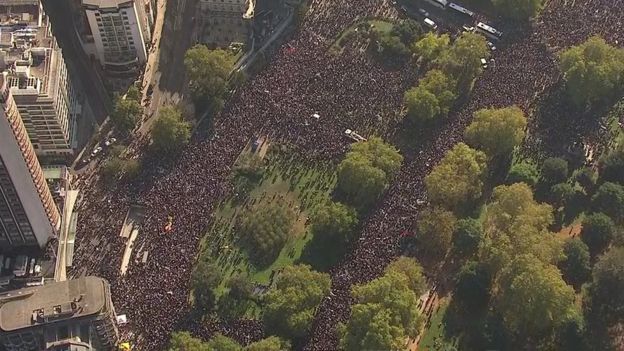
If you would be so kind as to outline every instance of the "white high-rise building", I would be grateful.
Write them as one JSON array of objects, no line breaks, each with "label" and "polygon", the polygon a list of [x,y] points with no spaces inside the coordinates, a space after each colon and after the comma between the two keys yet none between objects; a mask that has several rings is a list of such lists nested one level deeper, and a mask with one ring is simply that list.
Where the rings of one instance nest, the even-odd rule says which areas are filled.
[{"label": "white high-rise building", "polygon": [[2,76],[0,87],[0,94],[4,100],[12,100],[17,107],[37,155],[48,156],[71,155],[75,147],[78,104],[61,50],[52,34],[49,19],[44,13],[39,0],[2,0],[0,4],[0,69]]},{"label": "white high-rise building", "polygon": [[140,0],[83,0],[83,5],[95,46],[95,55],[106,72],[112,75],[125,75],[131,73],[135,73],[138,69],[147,59],[146,43],[149,43],[151,36],[150,26],[152,13],[150,1]]}]

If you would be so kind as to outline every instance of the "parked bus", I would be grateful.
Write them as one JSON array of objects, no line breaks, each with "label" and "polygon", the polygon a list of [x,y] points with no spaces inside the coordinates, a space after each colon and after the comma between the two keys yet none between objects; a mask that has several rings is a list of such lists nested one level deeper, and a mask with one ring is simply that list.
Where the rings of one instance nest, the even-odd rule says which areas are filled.
[{"label": "parked bus", "polygon": [[474,17],[475,13],[455,3],[449,3],[448,7],[452,9],[461,14],[466,15],[470,17]]},{"label": "parked bus", "polygon": [[17,277],[21,277],[25,275],[26,275],[27,271],[28,261],[28,257],[24,255],[20,255],[16,257],[13,270],[13,274]]},{"label": "parked bus", "polygon": [[495,39],[499,39],[502,37],[503,33],[492,27],[482,22],[478,22],[480,23],[477,23],[476,30],[481,33],[491,38]]}]

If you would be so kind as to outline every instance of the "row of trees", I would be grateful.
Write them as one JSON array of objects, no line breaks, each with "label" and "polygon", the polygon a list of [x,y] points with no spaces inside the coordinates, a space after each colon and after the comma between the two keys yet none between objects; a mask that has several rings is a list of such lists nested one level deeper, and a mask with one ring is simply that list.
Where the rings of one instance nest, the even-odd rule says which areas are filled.
[{"label": "row of trees", "polygon": [[250,344],[244,347],[234,340],[220,334],[217,335],[210,340],[206,342],[194,337],[189,332],[176,332],[172,334],[168,350],[171,351],[286,351],[290,350],[290,343],[277,337],[269,337]]},{"label": "row of trees", "polygon": [[235,62],[235,58],[231,52],[227,50],[219,49],[212,50],[204,45],[198,44],[187,50],[185,54],[184,63],[189,80],[189,87],[193,95],[196,105],[202,108],[207,108],[213,113],[217,113],[223,107],[226,95],[230,88],[229,80],[231,71]]},{"label": "row of trees", "polygon": [[404,100],[409,118],[418,123],[425,123],[437,120],[447,115],[459,95],[469,92],[475,79],[483,70],[481,60],[483,58],[487,59],[490,54],[485,38],[475,33],[464,33],[451,44],[448,34],[438,35],[434,33],[427,33],[423,38],[413,43],[411,47],[414,53],[424,62],[433,68],[420,81],[418,85],[408,90],[404,96]]}]

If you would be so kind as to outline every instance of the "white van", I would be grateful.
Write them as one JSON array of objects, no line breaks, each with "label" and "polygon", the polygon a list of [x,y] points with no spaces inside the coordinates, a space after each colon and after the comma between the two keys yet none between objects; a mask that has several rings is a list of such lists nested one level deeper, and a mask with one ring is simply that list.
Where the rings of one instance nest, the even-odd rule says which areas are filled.
[{"label": "white van", "polygon": [[425,18],[424,21],[425,24],[432,29],[435,30],[438,28],[437,24],[435,22],[428,18]]}]

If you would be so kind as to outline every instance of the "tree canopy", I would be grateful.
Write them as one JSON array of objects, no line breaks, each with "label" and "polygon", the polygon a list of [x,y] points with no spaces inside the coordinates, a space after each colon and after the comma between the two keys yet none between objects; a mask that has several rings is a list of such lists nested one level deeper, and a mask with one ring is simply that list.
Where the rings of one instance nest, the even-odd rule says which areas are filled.
[{"label": "tree canopy", "polygon": [[608,215],[617,222],[620,222],[624,221],[624,186],[615,183],[607,182],[601,185],[593,196],[592,199],[592,205],[595,211],[602,212]]},{"label": "tree canopy", "polygon": [[560,59],[560,68],[563,73],[567,91],[573,102],[580,107],[584,107],[595,104],[601,101],[609,101],[621,91],[624,84],[624,50],[611,46],[598,36],[594,36],[578,46],[571,47],[562,53]]},{"label": "tree canopy", "polygon": [[240,241],[250,258],[256,265],[263,266],[272,263],[278,256],[289,237],[295,218],[295,213],[285,203],[279,202],[268,204],[262,204],[251,209],[242,219],[239,226],[240,232]]},{"label": "tree canopy", "polygon": [[450,250],[452,239],[456,224],[456,218],[452,212],[439,207],[427,207],[420,215],[417,224],[417,238],[424,250],[430,255],[442,257]]},{"label": "tree canopy", "polygon": [[603,213],[593,213],[588,215],[583,219],[580,237],[582,241],[586,244],[591,254],[595,256],[605,251],[611,243],[614,237],[616,229],[615,223],[613,221],[610,217]]},{"label": "tree canopy", "polygon": [[449,48],[450,42],[450,38],[448,34],[439,35],[433,32],[429,32],[424,35],[424,37],[417,41],[412,44],[411,49],[415,54],[423,58],[427,62],[431,62],[442,54],[446,50]]},{"label": "tree canopy", "polygon": [[470,32],[464,32],[455,40],[448,50],[443,51],[441,55],[436,62],[441,68],[446,73],[453,77],[457,82],[460,91],[464,92],[470,90],[474,79],[482,73],[483,69],[481,61],[482,58],[489,59],[490,53],[485,37],[479,34]]},{"label": "tree canopy", "polygon": [[350,202],[359,207],[366,207],[374,203],[388,186],[389,179],[398,171],[401,166],[403,159],[398,150],[390,144],[384,143],[382,139],[374,137],[367,141],[352,145],[351,150],[340,164],[338,168],[338,188],[349,198]]},{"label": "tree canopy", "polygon": [[483,150],[489,157],[504,156],[510,155],[514,148],[520,144],[524,138],[527,121],[523,111],[515,105],[511,107],[496,109],[482,109],[475,112],[473,121],[466,130],[465,135],[468,142],[471,146]]},{"label": "tree canopy", "polygon": [[193,289],[193,296],[195,305],[206,312],[211,310],[215,307],[216,297],[214,291],[218,286],[222,278],[222,273],[219,267],[215,264],[200,260],[193,271],[191,278],[191,285]]},{"label": "tree canopy", "polygon": [[130,132],[136,125],[143,111],[140,101],[130,98],[128,95],[124,98],[116,98],[114,108],[110,116],[111,120],[118,130],[124,133]]},{"label": "tree canopy", "polygon": [[228,77],[234,63],[234,58],[233,54],[226,50],[217,49],[211,50],[204,45],[198,44],[187,50],[185,54],[184,63],[190,82],[190,89],[194,97],[198,101],[207,102],[207,105],[216,110],[220,109],[223,104],[223,100],[228,88]]},{"label": "tree canopy", "polygon": [[551,157],[544,160],[541,171],[542,179],[546,184],[552,185],[564,182],[568,177],[569,170],[567,161],[561,158]]},{"label": "tree canopy", "polygon": [[588,280],[591,274],[591,268],[589,248],[580,238],[573,238],[572,239],[566,240],[563,246],[563,251],[565,259],[559,263],[559,267],[563,275],[564,280],[569,284],[578,289],[584,283]]},{"label": "tree canopy", "polygon": [[421,320],[418,308],[418,296],[410,287],[410,280],[406,275],[391,269],[384,275],[366,284],[353,287],[352,293],[357,302],[352,308],[349,320],[346,324],[339,324],[340,344],[341,348],[347,351],[374,350],[403,350],[407,337],[413,337],[417,334]]},{"label": "tree canopy", "polygon": [[312,232],[316,238],[320,238],[331,241],[338,245],[347,243],[353,236],[355,227],[358,223],[357,212],[352,208],[337,202],[328,202],[320,208],[312,218]]},{"label": "tree canopy", "polygon": [[405,256],[401,256],[393,261],[387,266],[385,271],[386,273],[393,272],[404,274],[407,278],[409,287],[417,296],[421,296],[427,289],[426,283],[422,268],[415,259]]},{"label": "tree canopy", "polygon": [[540,173],[537,167],[534,163],[527,162],[515,163],[510,169],[507,176],[506,183],[509,184],[523,182],[532,187],[536,185],[540,178]]},{"label": "tree canopy", "polygon": [[481,196],[484,178],[487,171],[486,156],[483,152],[472,149],[463,143],[459,143],[449,150],[441,161],[425,179],[425,183],[428,194],[432,202],[442,205],[449,209],[453,209],[460,205],[473,201]]},{"label": "tree canopy", "polygon": [[408,116],[416,122],[426,122],[447,115],[456,98],[455,88],[456,82],[440,70],[434,69],[427,72],[424,78],[420,80],[419,85],[411,89],[406,92],[404,98],[408,111]]},{"label": "tree canopy", "polygon": [[529,254],[516,257],[502,272],[497,291],[497,306],[508,329],[516,335],[523,336],[538,337],[548,333],[552,333],[554,329],[566,322],[578,316],[579,312],[575,305],[575,294],[573,289],[564,282],[558,269],[553,265],[545,262]]},{"label": "tree canopy", "polygon": [[306,265],[297,265],[295,266],[287,266],[277,278],[276,282],[266,295],[263,318],[267,328],[278,335],[290,338],[302,337],[307,333],[311,325],[316,309],[324,298],[330,291],[331,281],[329,275],[313,271]]},{"label": "tree canopy", "polygon": [[600,177],[602,181],[609,182],[624,184],[624,146],[620,146],[620,147],[607,153],[604,158],[600,159]]},{"label": "tree canopy", "polygon": [[544,0],[492,0],[493,4],[497,9],[503,16],[517,20],[527,20],[538,15],[542,8],[544,4]]},{"label": "tree canopy", "polygon": [[172,106],[167,106],[160,109],[157,120],[155,121],[151,131],[151,135],[153,143],[153,147],[158,151],[167,154],[179,152],[190,140],[191,132],[191,124],[185,121],[180,110]]},{"label": "tree canopy", "polygon": [[495,273],[518,255],[529,254],[546,263],[557,263],[562,256],[560,239],[547,230],[553,221],[552,207],[546,204],[537,203],[534,199],[532,190],[525,183],[518,183],[507,186],[499,186],[494,189],[492,200],[487,208],[484,221],[484,241],[481,247],[481,255],[484,260],[488,261]]},{"label": "tree canopy", "polygon": [[483,229],[479,220],[471,218],[464,219],[461,219],[457,221],[453,235],[453,250],[463,256],[471,256],[477,253],[480,244],[483,236]]},{"label": "tree canopy", "polygon": [[588,301],[587,301],[589,312],[608,325],[612,325],[624,321],[624,295],[622,292],[624,288],[624,248],[620,247],[613,247],[602,256],[594,266],[592,274],[592,282],[587,292]]}]

